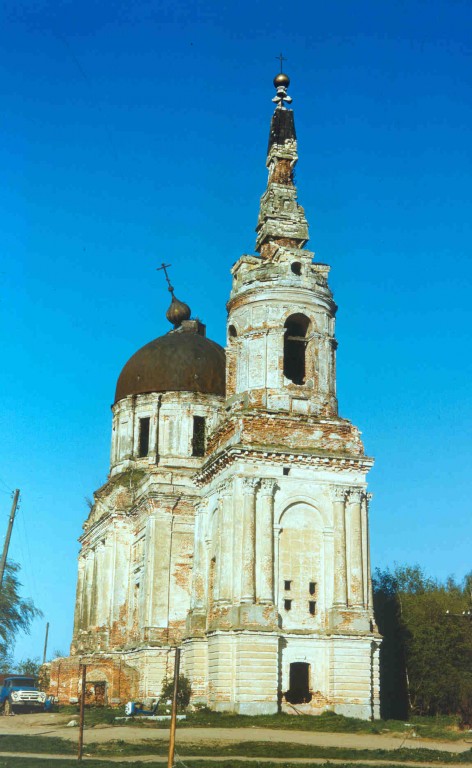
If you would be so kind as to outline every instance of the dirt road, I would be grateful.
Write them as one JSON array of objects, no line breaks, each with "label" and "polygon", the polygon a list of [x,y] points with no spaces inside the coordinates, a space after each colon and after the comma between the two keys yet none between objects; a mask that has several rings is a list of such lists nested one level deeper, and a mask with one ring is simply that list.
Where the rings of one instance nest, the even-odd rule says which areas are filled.
[{"label": "dirt road", "polygon": [[[177,744],[182,743],[230,744],[251,741],[278,742],[321,746],[342,747],[360,749],[379,749],[396,750],[402,745],[411,748],[425,748],[459,753],[472,749],[472,744],[463,740],[455,742],[414,738],[410,737],[405,740],[401,734],[366,734],[332,733],[269,729],[256,727],[232,729],[185,727],[177,730]],[[33,735],[55,736],[73,741],[77,740],[78,728],[65,725],[73,718],[59,713],[40,713],[29,715],[20,715],[0,718],[0,734]],[[144,727],[132,725],[122,725],[110,726],[102,725],[85,730],[84,743],[103,742],[122,739],[128,742],[151,740],[168,741],[168,728]]]}]

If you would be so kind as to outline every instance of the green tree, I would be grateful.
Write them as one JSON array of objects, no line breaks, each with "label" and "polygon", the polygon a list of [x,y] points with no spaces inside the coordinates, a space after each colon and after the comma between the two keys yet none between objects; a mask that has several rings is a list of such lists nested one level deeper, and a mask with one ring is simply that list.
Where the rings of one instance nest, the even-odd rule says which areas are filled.
[{"label": "green tree", "polygon": [[16,664],[15,673],[38,678],[41,669],[41,665],[38,657],[34,658],[27,658],[21,661]]},{"label": "green tree", "polygon": [[[189,705],[191,694],[191,684],[188,678],[183,675],[179,675],[178,682],[177,704],[179,708],[184,709]],[[173,699],[173,693],[174,683],[173,678],[165,678],[162,685],[161,698],[164,700]]]},{"label": "green tree", "polygon": [[20,583],[18,577],[20,566],[10,560],[6,565],[0,596],[0,670],[7,672],[11,670],[12,658],[16,637],[19,632],[29,633],[31,622],[42,615],[41,611],[35,607],[31,599],[25,599],[20,596]]},{"label": "green tree", "polygon": [[472,622],[462,615],[470,606],[470,586],[472,579],[470,574],[459,584],[452,577],[442,583],[425,575],[419,567],[396,566],[394,570],[376,571],[374,578],[374,601],[379,630],[385,636],[381,653],[381,670],[382,714],[386,717],[406,717],[409,711],[415,714],[461,714],[463,721],[468,723],[472,718]]}]

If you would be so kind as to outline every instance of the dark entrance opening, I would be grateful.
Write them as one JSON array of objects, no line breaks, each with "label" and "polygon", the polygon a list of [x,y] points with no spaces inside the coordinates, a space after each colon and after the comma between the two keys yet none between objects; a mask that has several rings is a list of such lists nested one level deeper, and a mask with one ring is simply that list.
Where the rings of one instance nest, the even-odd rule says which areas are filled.
[{"label": "dark entrance opening", "polygon": [[289,679],[290,687],[285,696],[287,702],[294,704],[307,703],[311,701],[312,696],[309,689],[309,664],[305,662],[295,662],[290,664],[290,675]]},{"label": "dark entrance opening", "polygon": [[300,385],[304,384],[305,380],[305,355],[307,342],[306,337],[310,322],[308,318],[301,314],[294,314],[287,318],[284,326],[285,330],[284,337],[284,375],[295,384]]}]

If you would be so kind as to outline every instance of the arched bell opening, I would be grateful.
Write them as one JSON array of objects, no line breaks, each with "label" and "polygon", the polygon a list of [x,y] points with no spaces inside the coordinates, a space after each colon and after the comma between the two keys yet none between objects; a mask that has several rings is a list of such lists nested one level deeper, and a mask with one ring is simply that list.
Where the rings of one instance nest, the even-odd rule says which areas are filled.
[{"label": "arched bell opening", "polygon": [[285,330],[284,337],[284,376],[296,385],[304,385],[306,376],[306,357],[307,337],[310,324],[309,318],[302,314],[297,313],[288,317],[284,325]]},{"label": "arched bell opening", "polygon": [[308,703],[312,700],[312,695],[310,691],[310,665],[306,662],[294,662],[290,664],[289,679],[289,689],[285,694],[286,701],[292,704],[297,704]]}]

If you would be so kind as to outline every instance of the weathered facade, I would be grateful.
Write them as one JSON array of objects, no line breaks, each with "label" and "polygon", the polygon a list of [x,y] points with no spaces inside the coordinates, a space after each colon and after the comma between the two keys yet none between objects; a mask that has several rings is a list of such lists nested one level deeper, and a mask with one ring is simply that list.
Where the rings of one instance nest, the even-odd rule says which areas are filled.
[{"label": "weathered facade", "polygon": [[327,282],[329,266],[313,262],[314,254],[305,249],[309,229],[292,179],[298,151],[292,110],[286,109],[288,77],[279,74],[267,156],[268,186],[262,197],[257,227],[256,256],[243,255],[232,268],[233,284],[228,306],[226,351],[206,338],[203,324],[190,318],[190,309],[173,296],[168,315],[175,329],[135,353],[118,379],[113,415],[111,466],[108,482],[98,490],[81,541],[72,655],[52,664],[52,691],[64,700],[76,699],[79,659],[88,661],[88,686],[104,692],[110,702],[159,694],[163,678],[172,672],[174,646],[182,646],[184,672],[191,679],[193,700],[219,710],[256,714],[296,707],[315,714],[326,709],[365,718],[379,716],[378,666],[379,638],[373,614],[366,477],[373,460],[365,456],[358,429],[338,414],[336,391],[335,303]]}]

